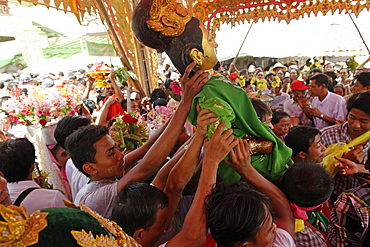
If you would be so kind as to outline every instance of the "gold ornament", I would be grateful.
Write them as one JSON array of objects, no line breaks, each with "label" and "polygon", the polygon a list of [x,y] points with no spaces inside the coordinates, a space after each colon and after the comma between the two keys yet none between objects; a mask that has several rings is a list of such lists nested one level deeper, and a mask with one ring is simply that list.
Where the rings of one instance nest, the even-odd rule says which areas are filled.
[{"label": "gold ornament", "polygon": [[150,20],[147,21],[147,25],[153,30],[161,32],[162,35],[172,37],[180,36],[184,32],[186,24],[192,19],[191,15],[188,9],[187,9],[181,4],[173,0],[153,0],[151,8],[149,14]]},{"label": "gold ornament", "polygon": [[40,212],[39,210],[28,215],[26,210],[23,205],[19,207],[12,205],[6,207],[0,204],[0,213],[4,220],[0,222],[1,233],[0,236],[0,246],[20,246],[18,247],[29,246],[38,243],[39,232],[43,230],[47,225],[46,216],[47,218],[48,213]]},{"label": "gold ornament", "polygon": [[[83,246],[106,246],[106,247],[110,246],[114,247],[118,246],[129,247],[141,247],[141,245],[134,239],[123,231],[121,227],[116,223],[105,218],[84,205],[80,204],[81,210],[86,212],[98,220],[98,222],[112,234],[115,236],[116,240],[115,241],[112,237],[108,238],[108,237],[103,238],[98,236],[94,239],[91,232],[87,233],[84,231],[70,231],[76,240],[82,243],[87,243],[92,240],[90,243],[95,243],[94,241],[100,241],[106,245],[80,245]],[[108,243],[111,244],[112,245],[108,245]]]}]

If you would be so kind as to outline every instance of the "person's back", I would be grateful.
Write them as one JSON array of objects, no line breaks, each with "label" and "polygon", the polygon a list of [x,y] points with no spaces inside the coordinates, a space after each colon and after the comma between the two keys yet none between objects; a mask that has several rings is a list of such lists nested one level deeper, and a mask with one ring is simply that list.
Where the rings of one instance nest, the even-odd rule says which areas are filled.
[{"label": "person's back", "polygon": [[28,213],[31,213],[38,210],[51,207],[63,207],[64,205],[61,199],[67,199],[62,193],[56,190],[42,189],[37,183],[32,180],[32,173],[35,161],[35,150],[33,144],[25,138],[10,140],[0,143],[0,169],[4,174],[5,179],[7,179],[9,192],[12,203],[16,205],[23,203]]}]

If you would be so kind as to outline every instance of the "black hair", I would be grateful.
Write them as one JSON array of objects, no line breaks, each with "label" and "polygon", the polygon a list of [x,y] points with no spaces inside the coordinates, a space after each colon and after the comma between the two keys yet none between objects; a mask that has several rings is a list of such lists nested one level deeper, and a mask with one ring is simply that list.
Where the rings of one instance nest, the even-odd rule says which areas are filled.
[{"label": "black hair", "polygon": [[322,74],[316,74],[311,77],[310,76],[310,81],[313,80],[315,80],[315,84],[318,86],[325,85],[327,89],[328,88],[329,80],[328,76],[324,74],[320,73]]},{"label": "black hair", "polygon": [[208,195],[205,201],[207,223],[212,235],[216,242],[220,244],[224,247],[232,247],[235,243],[248,241],[255,242],[257,233],[260,231],[261,226],[268,217],[268,213],[271,209],[269,198],[265,195],[252,188],[246,182],[240,182],[231,185],[227,185],[221,182],[222,183],[217,183],[210,195]]},{"label": "black hair", "polygon": [[97,98],[97,103],[98,105],[100,101],[104,101],[106,97],[110,96],[106,94],[102,94],[102,93],[98,95]]},{"label": "black hair", "polygon": [[334,187],[334,181],[330,174],[327,172],[323,166],[319,165],[312,161],[308,160],[304,160],[290,166],[286,171],[282,178],[281,183],[281,188],[284,193],[289,201],[301,207],[311,207],[319,205],[327,200],[331,195],[333,191]]},{"label": "black hair", "polygon": [[64,116],[58,123],[55,129],[54,133],[54,137],[58,144],[65,149],[65,144],[66,138],[80,127],[90,125],[92,121],[91,120],[90,118],[82,116]]},{"label": "black hair", "polygon": [[311,69],[309,73],[311,74],[316,73],[322,73],[322,70],[318,68],[315,68]]},{"label": "black hair", "polygon": [[353,108],[360,110],[364,112],[370,116],[370,91],[363,91],[361,92],[353,94],[348,100],[347,103],[347,110],[348,114]]},{"label": "black hair", "polygon": [[28,139],[24,138],[17,139],[11,139],[6,141],[0,142],[0,171],[3,172],[5,179],[9,182],[15,182],[22,181],[28,178],[31,172],[31,168],[35,162],[35,150],[34,146]]},{"label": "black hair", "polygon": [[167,106],[167,101],[164,99],[158,99],[154,101],[153,104],[153,108],[157,106]]},{"label": "black hair", "polygon": [[151,92],[150,97],[150,101],[153,102],[158,99],[166,99],[166,94],[164,90],[162,89],[156,88],[158,89],[155,89]]},{"label": "black hair", "polygon": [[325,74],[333,79],[333,81],[337,78],[337,74],[333,71],[329,70],[327,71],[325,71],[324,74]]},{"label": "black hair", "polygon": [[280,110],[273,110],[272,113],[272,117],[271,122],[272,124],[276,124],[280,122],[281,119],[286,117],[290,117],[289,114],[284,111]]},{"label": "black hair", "polygon": [[364,87],[369,86],[370,86],[370,72],[363,72],[355,76],[355,80],[356,80],[361,83]]},{"label": "black hair", "polygon": [[202,31],[199,26],[200,24],[199,20],[193,17],[186,24],[184,32],[180,36],[172,37],[164,36],[159,32],[149,28],[146,22],[149,20],[149,12],[152,4],[152,0],[141,0],[138,4],[133,13],[131,23],[131,28],[137,39],[145,45],[157,50],[159,52],[166,52],[174,65],[181,75],[183,75],[186,68],[192,61],[188,52],[194,48],[202,52],[203,52],[202,43],[203,36]]},{"label": "black hair", "polygon": [[83,171],[83,165],[88,162],[91,163],[95,163],[95,159],[96,151],[93,145],[106,135],[108,135],[108,128],[104,126],[87,125],[81,128],[74,132],[68,136],[65,142],[66,149],[72,159],[73,162],[77,169],[88,177],[91,176]]},{"label": "black hair", "polygon": [[95,104],[92,100],[86,98],[82,100],[83,104],[86,106],[89,111],[90,114],[92,114],[94,110],[95,109],[97,108]]},{"label": "black hair", "polygon": [[158,210],[168,207],[168,199],[163,191],[155,187],[145,183],[133,182],[123,188],[114,200],[111,219],[119,225],[128,235],[132,236],[137,229],[142,228],[146,229],[152,226],[155,222]]},{"label": "black hair", "polygon": [[319,134],[321,134],[321,132],[317,129],[313,127],[309,126],[294,126],[294,127],[290,129],[290,130],[285,138],[285,145],[292,149],[292,157],[297,156],[299,152],[304,152],[308,153],[308,150],[314,141],[315,137]]},{"label": "black hair", "polygon": [[266,120],[266,116],[268,116],[272,115],[272,111],[270,107],[264,102],[261,100],[257,98],[250,98],[250,100],[254,109],[255,110],[258,117],[261,122],[267,121]]}]

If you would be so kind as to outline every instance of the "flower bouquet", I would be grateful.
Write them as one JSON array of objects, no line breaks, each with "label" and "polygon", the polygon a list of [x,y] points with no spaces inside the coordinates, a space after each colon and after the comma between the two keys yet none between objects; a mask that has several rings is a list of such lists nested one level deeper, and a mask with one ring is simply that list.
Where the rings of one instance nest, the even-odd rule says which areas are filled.
[{"label": "flower bouquet", "polygon": [[147,114],[148,122],[147,128],[148,132],[159,129],[162,125],[166,123],[174,113],[176,109],[169,103],[168,106],[157,106],[153,109]]},{"label": "flower bouquet", "polygon": [[258,90],[259,94],[263,93],[261,92],[267,89],[267,80],[263,79],[259,79],[255,77],[254,76],[251,80],[251,84],[256,86],[256,90]]},{"label": "flower bouquet", "polygon": [[180,101],[181,99],[182,93],[182,89],[180,83],[177,81],[172,81],[170,84],[170,89],[169,93],[172,99],[174,99],[176,101]]},{"label": "flower bouquet", "polygon": [[148,140],[148,136],[146,130],[144,126],[144,122],[140,120],[133,115],[136,113],[129,113],[125,112],[124,114],[116,117],[115,121],[111,127],[109,132],[111,137],[115,140],[118,144],[120,148],[128,150],[132,150],[140,146],[144,142]]},{"label": "flower bouquet", "polygon": [[55,87],[51,88],[43,89],[36,87],[30,87],[28,90],[28,96],[23,95],[13,96],[9,100],[9,109],[13,110],[9,115],[9,121],[28,126],[31,125],[44,127],[51,121],[60,119],[65,116],[70,115],[74,115],[78,111],[77,107],[81,102],[81,96],[75,93],[72,88]]}]

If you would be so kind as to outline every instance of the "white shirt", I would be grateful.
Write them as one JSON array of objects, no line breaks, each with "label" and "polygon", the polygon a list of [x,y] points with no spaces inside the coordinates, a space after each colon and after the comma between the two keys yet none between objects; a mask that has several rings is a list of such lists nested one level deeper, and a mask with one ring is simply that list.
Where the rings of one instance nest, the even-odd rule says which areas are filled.
[{"label": "white shirt", "polygon": [[[65,207],[62,199],[68,200],[61,192],[57,190],[47,189],[36,189],[31,192],[25,198],[22,203],[26,209],[28,214],[43,209],[53,207]],[[8,190],[13,204],[20,194],[26,189],[35,187],[40,188],[38,184],[32,180],[27,180],[23,181],[17,182],[7,184]]]},{"label": "white shirt", "polygon": [[300,119],[301,125],[310,126],[312,126],[312,122],[306,115],[303,111],[302,109],[296,101],[293,100],[295,99],[291,99],[284,102],[283,109],[290,117],[297,117]]},{"label": "white shirt", "polygon": [[74,202],[75,200],[75,198],[80,189],[85,185],[86,185],[89,179],[83,173],[79,171],[73,163],[72,159],[71,158],[67,160],[65,168],[66,170],[66,175],[71,188],[72,194],[72,198]]},{"label": "white shirt", "polygon": [[[316,108],[323,114],[337,120],[345,120],[347,115],[346,102],[344,98],[338,95],[331,92],[328,92],[328,93],[325,98],[321,102],[317,96],[313,98],[312,103],[312,107]],[[314,117],[314,125],[316,128],[321,130],[325,127],[329,126],[330,124],[323,120],[317,117]]]}]

